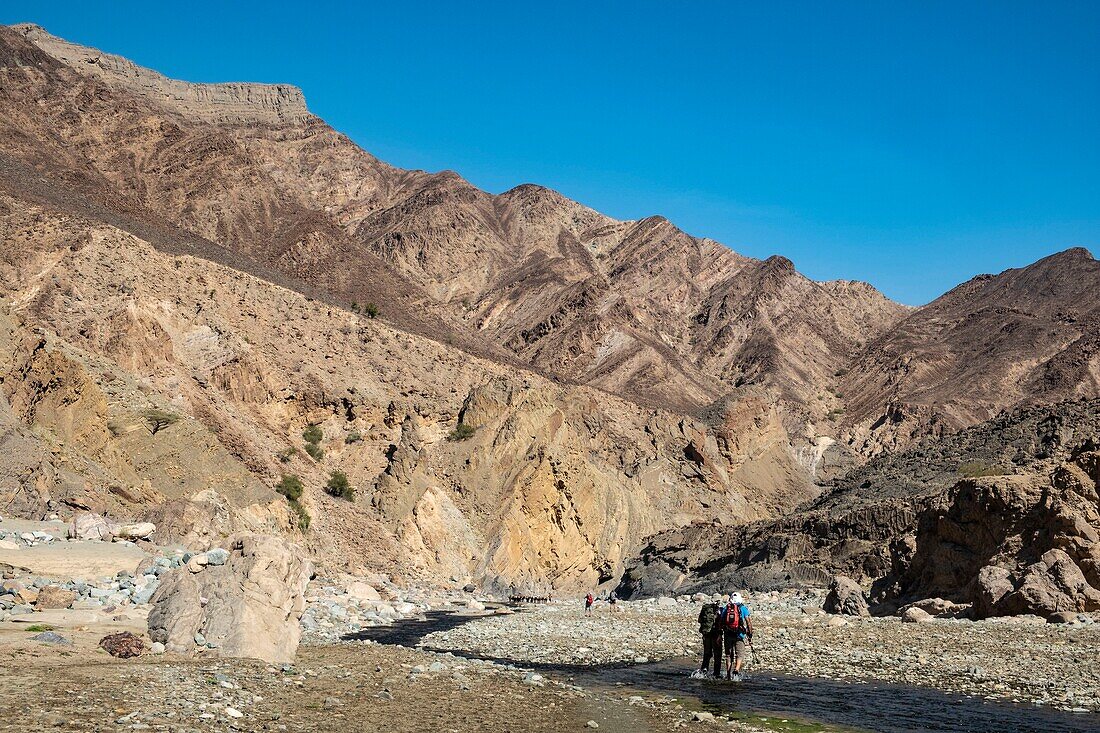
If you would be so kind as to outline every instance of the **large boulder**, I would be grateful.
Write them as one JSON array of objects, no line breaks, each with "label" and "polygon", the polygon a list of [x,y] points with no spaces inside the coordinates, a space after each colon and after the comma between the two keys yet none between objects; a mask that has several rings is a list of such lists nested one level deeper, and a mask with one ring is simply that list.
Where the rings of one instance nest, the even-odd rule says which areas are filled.
[{"label": "large boulder", "polygon": [[35,601],[35,606],[36,610],[46,610],[69,609],[78,596],[77,593],[59,586],[51,585],[41,588]]},{"label": "large boulder", "polygon": [[275,663],[292,662],[300,639],[299,622],[305,607],[305,588],[312,574],[312,565],[299,547],[276,537],[253,534],[232,536],[227,543],[228,556],[223,565],[203,564],[197,571],[184,566],[166,573],[150,601],[153,606],[148,619],[149,637],[174,652],[189,653],[201,648],[219,656],[256,658]]},{"label": "large boulder", "polygon": [[843,576],[836,576],[831,585],[822,608],[828,613],[857,616],[869,616],[870,613],[865,595],[861,586],[850,578]]},{"label": "large boulder", "polygon": [[156,530],[156,524],[149,522],[121,523],[92,512],[82,512],[75,515],[69,524],[67,532],[68,536],[73,539],[111,541],[115,539],[133,540],[146,539],[153,535]]}]

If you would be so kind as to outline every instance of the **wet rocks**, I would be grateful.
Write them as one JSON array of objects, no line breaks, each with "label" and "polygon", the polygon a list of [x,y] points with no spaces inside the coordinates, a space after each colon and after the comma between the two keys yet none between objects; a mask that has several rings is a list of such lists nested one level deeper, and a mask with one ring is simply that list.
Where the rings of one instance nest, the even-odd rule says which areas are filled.
[{"label": "wet rocks", "polygon": [[823,608],[827,613],[857,616],[869,616],[870,614],[865,594],[860,585],[850,578],[843,576],[837,576],[831,585],[825,600]]}]

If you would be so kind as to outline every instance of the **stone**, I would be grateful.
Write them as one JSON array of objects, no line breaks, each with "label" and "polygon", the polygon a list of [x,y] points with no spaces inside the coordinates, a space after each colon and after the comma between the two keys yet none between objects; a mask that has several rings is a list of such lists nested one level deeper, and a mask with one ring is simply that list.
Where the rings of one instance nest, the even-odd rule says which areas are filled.
[{"label": "stone", "polygon": [[346,591],[350,597],[360,600],[367,601],[382,601],[381,594],[370,584],[360,581],[350,583]]},{"label": "stone", "polygon": [[72,641],[52,631],[46,631],[30,637],[33,640],[43,643],[59,645],[72,645]]},{"label": "stone", "polygon": [[225,708],[225,712],[228,717],[237,719],[242,718],[244,714],[238,710],[232,707],[228,706]]},{"label": "stone", "polygon": [[116,539],[132,540],[147,539],[155,533],[156,529],[156,524],[149,522],[140,522],[142,523],[121,524],[114,526],[114,534]]},{"label": "stone", "polygon": [[152,597],[148,623],[150,638],[165,645],[170,652],[189,653],[196,648],[195,635],[200,634],[208,644],[215,643],[217,656],[257,658],[274,664],[293,661],[301,634],[300,622],[305,606],[305,588],[312,574],[312,566],[302,549],[280,538],[256,534],[240,534],[228,538],[229,557],[223,566],[207,566],[203,572],[195,574],[183,568],[167,572]]},{"label": "stone", "polygon": [[141,655],[144,650],[144,644],[142,640],[131,632],[120,632],[103,637],[99,643],[99,647],[105,649],[111,656],[122,658],[129,658]]},{"label": "stone", "polygon": [[594,720],[590,720],[586,722],[586,727],[591,729],[595,729],[599,728],[599,724]]},{"label": "stone", "polygon": [[1059,611],[1052,614],[1046,618],[1048,623],[1059,624],[1069,624],[1078,622],[1078,615],[1076,612],[1064,611]]},{"label": "stone", "polygon": [[698,722],[711,722],[715,720],[714,714],[706,711],[697,711],[692,713],[691,720]]},{"label": "stone", "polygon": [[165,644],[158,642],[153,642],[150,647],[150,653],[155,654],[163,654],[166,650]]},{"label": "stone", "polygon": [[902,621],[908,623],[924,623],[931,622],[933,618],[929,613],[917,607],[909,607],[901,616]]},{"label": "stone", "polygon": [[68,526],[68,537],[72,539],[111,541],[114,536],[115,524],[103,516],[90,512],[82,512],[75,515]]},{"label": "stone", "polygon": [[827,613],[866,617],[870,616],[866,597],[861,586],[850,578],[843,576],[836,576],[830,586],[829,592],[822,607]]},{"label": "stone", "polygon": [[78,593],[58,586],[52,585],[42,588],[39,592],[35,604],[36,609],[40,610],[55,609],[69,609],[78,597]]},{"label": "stone", "polygon": [[676,599],[666,596],[662,596],[657,598],[656,602],[658,606],[667,607],[675,607],[677,603]]},{"label": "stone", "polygon": [[229,557],[229,551],[223,548],[214,548],[205,553],[208,565],[215,566],[220,566],[225,564]]}]

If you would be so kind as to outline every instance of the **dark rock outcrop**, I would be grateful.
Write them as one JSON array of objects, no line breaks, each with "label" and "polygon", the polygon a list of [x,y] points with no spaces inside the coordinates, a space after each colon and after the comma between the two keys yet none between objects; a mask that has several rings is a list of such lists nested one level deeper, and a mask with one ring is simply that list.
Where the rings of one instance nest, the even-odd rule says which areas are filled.
[{"label": "dark rock outcrop", "polygon": [[1096,486],[1100,475],[1100,452],[1088,451],[1054,469],[1048,476],[1024,475],[988,477],[962,481],[952,491],[946,504],[922,515],[911,559],[899,568],[897,583],[889,592],[889,599],[902,601],[937,596],[963,603],[972,603],[975,617],[1034,614],[1049,618],[1061,612],[1100,610],[1100,504]]},{"label": "dark rock outcrop", "polygon": [[867,601],[862,587],[852,579],[843,576],[839,576],[834,579],[824,603],[823,608],[827,613],[857,616],[869,616],[870,614]]}]

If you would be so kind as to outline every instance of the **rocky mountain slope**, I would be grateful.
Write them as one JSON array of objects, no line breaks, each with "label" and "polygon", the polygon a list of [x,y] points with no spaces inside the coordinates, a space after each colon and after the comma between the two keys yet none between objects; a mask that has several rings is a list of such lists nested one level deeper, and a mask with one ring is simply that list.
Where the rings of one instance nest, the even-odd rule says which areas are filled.
[{"label": "rocky mountain slope", "polygon": [[[156,521],[160,540],[208,541],[237,529],[284,530],[302,529],[274,489],[283,474],[300,475],[307,487],[301,502],[313,520],[302,540],[332,567],[388,570],[409,577],[476,579],[486,584],[571,585],[610,579],[646,534],[702,516],[751,518],[770,515],[805,498],[810,488],[788,449],[789,441],[775,407],[746,390],[710,423],[643,407],[585,388],[569,388],[406,332],[203,259],[165,254],[132,235],[104,224],[0,196],[2,334],[0,386],[5,446],[0,484],[1,511],[36,516],[82,508]],[[330,496],[322,488],[333,470],[344,471],[359,494],[352,502]],[[318,425],[322,455],[308,456],[303,431]],[[461,420],[473,434],[449,440]],[[159,412],[171,416],[159,429],[152,418]]]},{"label": "rocky mountain slope", "polygon": [[1075,248],[1047,257],[1027,267],[974,278],[911,314],[870,344],[866,352],[838,382],[847,407],[843,422],[847,440],[857,452],[867,455],[904,446],[926,434],[942,434],[991,418],[1002,410],[1021,405],[1048,404],[1059,400],[1100,395],[1100,263],[1084,248]]},{"label": "rocky mountain slope", "polygon": [[[0,510],[32,517],[84,508],[157,522],[160,541],[203,542],[237,529],[298,533],[328,565],[506,587],[572,587],[613,580],[648,535],[703,519],[732,523],[776,517],[817,495],[815,485],[877,453],[984,419],[1001,407],[1097,393],[1095,263],[1085,251],[1071,251],[1019,271],[976,279],[921,310],[901,307],[862,282],[811,282],[780,255],[759,261],[681,231],[662,217],[619,222],[539,186],[523,185],[497,196],[480,191],[452,172],[403,171],[378,160],[308,112],[300,91],[284,85],[189,84],[25,25],[0,28]],[[322,490],[334,470],[345,473],[358,494],[350,502]],[[291,503],[274,491],[284,473],[302,477],[305,494]],[[308,426],[318,426],[319,440],[303,441]]]},{"label": "rocky mountain slope", "polygon": [[815,283],[798,274],[784,257],[760,261],[742,257],[713,241],[691,237],[659,217],[633,222],[615,221],[539,186],[525,185],[493,197],[451,173],[404,172],[380,162],[306,112],[296,89],[258,85],[196,85],[173,81],[114,56],[60,41],[34,26],[17,26],[3,32],[8,58],[2,114],[5,152],[54,182],[59,175],[89,183],[110,208],[144,212],[295,279],[322,288],[342,304],[374,302],[393,323],[438,338],[452,339],[479,353],[528,365],[557,378],[590,384],[647,404],[692,410],[706,406],[738,384],[769,386],[800,415],[823,417],[832,407],[820,400],[826,383],[860,348],[907,312],[863,283]]},{"label": "rocky mountain slope", "polygon": [[[922,575],[910,567],[936,567],[951,554],[929,548],[937,531],[944,531],[943,513],[961,496],[981,485],[1029,486],[1036,500],[1057,476],[1076,471],[1071,464],[1100,444],[1100,398],[1017,410],[943,438],[930,438],[901,452],[882,455],[839,480],[819,498],[781,518],[732,527],[703,522],[667,531],[652,538],[625,576],[621,590],[627,596],[740,587],[767,589],[797,585],[824,587],[837,575],[851,577],[874,589],[870,600],[880,603],[903,597],[911,601],[934,595],[955,598],[996,552],[974,552],[970,562],[980,563],[953,589],[949,583],[899,579],[908,574]],[[984,511],[973,511],[957,535],[973,533],[973,541],[996,546],[996,526],[1006,518],[989,504]],[[1027,518],[1052,530],[1057,522]],[[1085,525],[1097,524],[1086,512]]]}]

